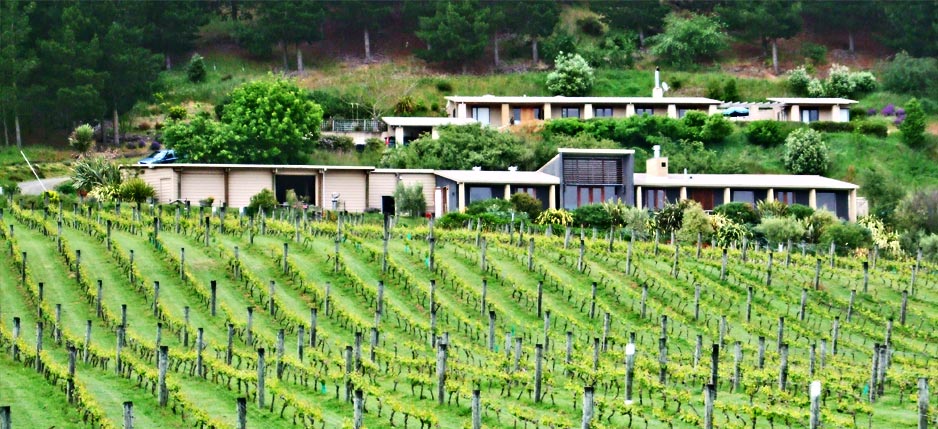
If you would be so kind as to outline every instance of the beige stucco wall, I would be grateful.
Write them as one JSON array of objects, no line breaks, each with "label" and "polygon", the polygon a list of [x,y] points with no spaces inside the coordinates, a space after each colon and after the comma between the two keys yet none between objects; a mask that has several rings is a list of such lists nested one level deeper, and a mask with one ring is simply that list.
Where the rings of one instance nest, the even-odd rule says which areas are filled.
[{"label": "beige stucco wall", "polygon": [[401,180],[405,185],[410,186],[416,183],[421,183],[423,188],[423,192],[428,209],[434,207],[434,191],[436,187],[436,179],[435,175],[428,173],[414,173],[410,174],[401,174]]},{"label": "beige stucco wall", "polygon": [[272,172],[268,170],[236,170],[229,173],[229,197],[228,206],[235,208],[246,207],[250,202],[251,197],[264,189],[268,189],[272,190],[273,178]]},{"label": "beige stucco wall", "polygon": [[344,202],[345,211],[353,212],[362,212],[366,209],[367,201],[366,193],[367,183],[367,171],[334,171],[330,170],[325,173],[323,188],[323,202],[325,207],[331,208],[331,196],[334,191],[340,193],[339,201]]},{"label": "beige stucco wall", "polygon": [[169,203],[173,201],[177,198],[177,190],[176,173],[170,168],[155,168],[151,169],[143,169],[137,170],[141,179],[155,189],[157,200],[161,203]]},{"label": "beige stucco wall", "polygon": [[194,206],[198,201],[210,197],[214,197],[214,206],[221,206],[225,196],[224,175],[223,171],[219,169],[211,170],[189,170],[182,172],[180,176],[181,194],[181,199],[188,199]]},{"label": "beige stucco wall", "polygon": [[[369,187],[368,204],[369,208],[381,209],[381,204],[382,196],[387,195],[393,195],[398,181],[398,173],[386,172],[388,173],[373,173],[369,175]],[[436,180],[435,175],[428,173],[405,173],[399,175],[402,183],[406,186],[410,186],[416,183],[422,184],[423,192],[428,208],[434,206],[434,190],[436,186]]]}]

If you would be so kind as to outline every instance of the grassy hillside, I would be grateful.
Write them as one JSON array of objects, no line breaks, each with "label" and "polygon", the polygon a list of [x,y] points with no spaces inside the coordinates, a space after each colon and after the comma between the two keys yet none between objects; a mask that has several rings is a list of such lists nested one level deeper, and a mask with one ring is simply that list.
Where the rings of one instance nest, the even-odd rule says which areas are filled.
[{"label": "grassy hillside", "polygon": [[[0,262],[0,290],[5,315],[0,322],[0,346],[7,354],[12,340],[11,317],[20,317],[25,328],[20,337],[21,362],[0,358],[5,377],[0,384],[0,404],[14,403],[17,420],[29,411],[28,399],[7,397],[7,384],[31,396],[64,389],[68,342],[83,350],[85,319],[93,326],[88,362],[79,358],[75,381],[82,394],[74,409],[95,419],[101,427],[119,427],[122,401],[134,400],[138,425],[168,427],[235,427],[235,398],[247,395],[249,424],[273,428],[301,426],[334,428],[350,426],[354,406],[346,400],[346,386],[364,389],[364,427],[469,427],[472,389],[481,389],[482,421],[486,427],[574,427],[581,421],[584,386],[596,387],[594,427],[699,428],[705,411],[700,387],[709,381],[712,343],[719,347],[715,428],[803,426],[808,419],[807,384],[814,379],[823,382],[822,420],[833,427],[916,427],[915,378],[936,376],[928,364],[934,353],[936,280],[932,266],[922,267],[910,285],[910,262],[877,259],[867,288],[857,258],[835,258],[830,268],[824,254],[820,278],[815,280],[815,254],[776,252],[769,286],[765,272],[770,255],[763,250],[730,251],[725,280],[721,275],[721,251],[704,246],[697,257],[693,243],[613,242],[585,231],[583,252],[557,228],[552,235],[528,229],[521,240],[516,232],[434,231],[435,246],[429,248],[426,227],[396,227],[383,255],[380,226],[345,219],[337,242],[335,222],[306,222],[302,213],[281,213],[252,222],[229,214],[222,227],[216,216],[206,243],[199,213],[176,215],[172,207],[164,208],[159,235],[153,235],[152,212],[135,222],[129,210],[55,213],[6,207],[1,238],[13,255]],[[888,334],[891,357],[881,397],[868,406],[867,388],[873,344],[882,342]],[[155,346],[169,346],[168,408],[158,407]],[[29,371],[37,320],[45,323],[42,376]],[[437,351],[430,338],[449,337],[443,399],[438,396]],[[625,345],[636,343],[632,404],[626,404]],[[257,407],[257,351],[265,348],[266,408]],[[535,399],[536,344],[545,344],[540,402]],[[788,350],[786,388],[779,388],[780,342]],[[118,332],[127,326],[120,371],[116,370]],[[310,309],[317,309],[315,347],[309,347]],[[218,280],[216,314],[212,316],[210,282]],[[202,328],[206,345],[202,354],[195,346],[196,331]],[[666,365],[659,364],[660,336],[666,336]],[[360,362],[353,348],[356,333],[363,333]],[[63,414],[60,427],[83,427]],[[903,290],[911,286],[906,313],[902,311]],[[64,229],[59,237],[53,220],[61,216]],[[281,358],[278,343],[278,331],[286,335]],[[489,339],[489,314],[494,315],[494,337]],[[371,327],[378,327],[378,342],[372,347]],[[759,358],[761,337],[766,342],[763,364]],[[784,318],[783,339],[777,333],[779,318]],[[527,239],[533,239],[535,253],[528,255]],[[230,328],[234,334],[230,351],[226,339]],[[62,304],[61,320],[55,316],[55,305]],[[205,374],[196,371],[200,356]],[[305,347],[300,358],[297,336]],[[24,270],[26,283],[15,282]],[[61,328],[61,343],[52,335]]]}]

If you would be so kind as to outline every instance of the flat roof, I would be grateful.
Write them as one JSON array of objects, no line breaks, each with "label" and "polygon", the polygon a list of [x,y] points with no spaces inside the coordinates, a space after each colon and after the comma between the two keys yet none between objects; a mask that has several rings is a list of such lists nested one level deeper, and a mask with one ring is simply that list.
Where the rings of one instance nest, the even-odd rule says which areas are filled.
[{"label": "flat roof", "polygon": [[394,168],[376,168],[371,172],[374,173],[393,174],[397,173],[402,174],[432,174],[436,171],[432,169],[416,169]]},{"label": "flat roof", "polygon": [[579,154],[602,155],[630,155],[636,152],[632,149],[601,149],[565,148],[558,148],[558,153],[565,154]]},{"label": "flat roof", "polygon": [[449,101],[457,103],[499,103],[528,104],[542,104],[546,103],[559,104],[571,103],[576,104],[662,104],[690,104],[717,105],[722,101],[703,97],[576,97],[554,96],[496,96],[492,95],[474,96],[456,96],[444,97]]},{"label": "flat roof", "polygon": [[434,173],[438,176],[460,183],[493,184],[545,185],[556,185],[560,184],[560,178],[552,175],[540,172],[522,171],[487,171],[483,170],[479,171],[469,170],[436,170]]},{"label": "flat roof", "polygon": [[246,164],[219,164],[197,163],[171,163],[167,164],[127,164],[119,166],[122,168],[131,168],[148,169],[152,168],[193,169],[260,169],[271,170],[273,169],[312,170],[374,170],[375,166],[349,166],[327,165],[300,165]]},{"label": "flat roof", "polygon": [[766,100],[788,104],[811,105],[829,105],[852,104],[858,103],[856,100],[841,98],[821,98],[799,97],[771,97]]},{"label": "flat roof", "polygon": [[850,190],[859,189],[858,185],[817,175],[746,174],[670,174],[666,177],[651,176],[645,173],[634,173],[634,183],[637,186],[664,187],[711,187],[722,188],[793,189],[817,189]]},{"label": "flat roof", "polygon": [[421,126],[430,127],[446,125],[461,125],[472,124],[478,122],[474,119],[468,118],[434,117],[395,117],[390,116],[381,118],[388,126]]}]

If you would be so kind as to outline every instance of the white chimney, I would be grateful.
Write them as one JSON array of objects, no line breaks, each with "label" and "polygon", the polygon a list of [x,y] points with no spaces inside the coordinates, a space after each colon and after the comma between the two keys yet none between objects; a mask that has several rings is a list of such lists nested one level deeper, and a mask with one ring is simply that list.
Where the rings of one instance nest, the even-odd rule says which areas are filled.
[{"label": "white chimney", "polygon": [[659,145],[655,145],[653,146],[654,158],[659,158],[660,156],[660,152],[661,146]]},{"label": "white chimney", "polygon": [[474,166],[473,168],[472,166],[472,171],[481,171],[482,169],[482,167],[480,166]]},{"label": "white chimney", "polygon": [[646,175],[653,177],[668,177],[668,158],[661,156],[661,149],[660,145],[654,145],[653,148],[654,156],[646,160]]},{"label": "white chimney", "polygon": [[652,98],[663,98],[664,91],[661,85],[660,80],[660,69],[656,66],[655,72],[654,77],[655,75],[655,85],[653,91]]},{"label": "white chimney", "polygon": [[516,172],[518,167],[516,166],[509,166],[508,169],[509,172]]}]

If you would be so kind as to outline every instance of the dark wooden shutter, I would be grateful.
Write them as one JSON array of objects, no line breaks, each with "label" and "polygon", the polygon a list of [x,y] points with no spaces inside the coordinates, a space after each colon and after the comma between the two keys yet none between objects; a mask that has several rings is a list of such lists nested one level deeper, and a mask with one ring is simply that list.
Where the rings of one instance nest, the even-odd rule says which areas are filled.
[{"label": "dark wooden shutter", "polygon": [[622,163],[620,159],[612,158],[564,158],[563,165],[563,173],[565,183],[575,185],[619,185],[623,183]]}]

